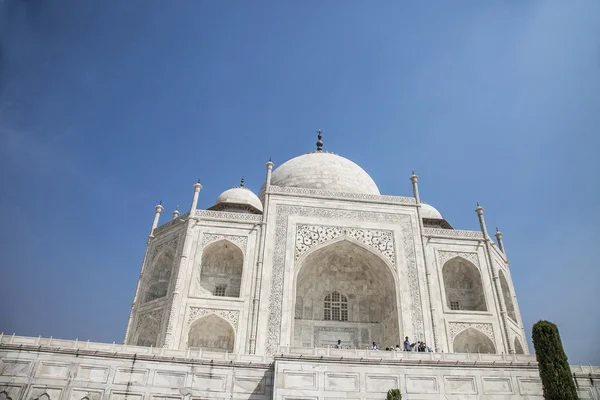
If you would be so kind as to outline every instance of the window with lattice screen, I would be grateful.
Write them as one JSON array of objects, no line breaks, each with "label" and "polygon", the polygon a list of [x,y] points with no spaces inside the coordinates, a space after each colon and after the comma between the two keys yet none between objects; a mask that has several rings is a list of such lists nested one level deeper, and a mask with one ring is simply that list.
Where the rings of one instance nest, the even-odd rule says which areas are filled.
[{"label": "window with lattice screen", "polygon": [[214,295],[223,297],[225,296],[226,286],[219,286],[215,287]]},{"label": "window with lattice screen", "polygon": [[341,321],[348,321],[348,302],[346,296],[335,291],[325,296],[324,304],[324,320]]}]

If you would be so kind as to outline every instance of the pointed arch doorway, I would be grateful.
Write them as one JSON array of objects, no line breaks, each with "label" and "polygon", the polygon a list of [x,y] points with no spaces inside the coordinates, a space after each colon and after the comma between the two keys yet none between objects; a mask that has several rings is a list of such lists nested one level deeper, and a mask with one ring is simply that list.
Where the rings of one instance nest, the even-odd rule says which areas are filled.
[{"label": "pointed arch doorway", "polygon": [[334,346],[339,339],[345,347],[367,348],[374,342],[383,347],[400,344],[399,328],[401,324],[396,289],[396,279],[389,266],[384,259],[370,249],[349,240],[344,239],[336,242],[329,242],[318,247],[299,260],[295,279],[294,314],[291,343],[296,347],[321,347]]}]

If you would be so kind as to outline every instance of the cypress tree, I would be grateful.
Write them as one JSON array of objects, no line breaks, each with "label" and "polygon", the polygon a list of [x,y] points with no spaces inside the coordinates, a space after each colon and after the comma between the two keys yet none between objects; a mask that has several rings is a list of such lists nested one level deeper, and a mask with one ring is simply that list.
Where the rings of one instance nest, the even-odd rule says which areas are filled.
[{"label": "cypress tree", "polygon": [[545,400],[577,400],[578,398],[571,371],[567,358],[563,348],[557,326],[550,322],[542,320],[533,325],[532,337],[538,364],[539,371],[543,386],[543,392]]},{"label": "cypress tree", "polygon": [[387,393],[386,400],[401,400],[402,397],[399,389],[390,389]]}]

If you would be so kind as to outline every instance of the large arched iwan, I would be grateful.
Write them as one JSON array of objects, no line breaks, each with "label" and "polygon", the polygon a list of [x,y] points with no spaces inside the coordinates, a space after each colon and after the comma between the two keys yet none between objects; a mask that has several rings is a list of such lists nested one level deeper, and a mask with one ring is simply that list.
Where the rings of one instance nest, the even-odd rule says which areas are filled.
[{"label": "large arched iwan", "polygon": [[399,318],[395,278],[386,262],[382,257],[358,243],[345,239],[337,241],[326,243],[313,250],[302,258],[296,268],[294,316],[291,342],[294,347],[311,347],[334,346],[340,339],[345,347],[368,348],[373,341],[383,346],[399,344],[401,322]]}]

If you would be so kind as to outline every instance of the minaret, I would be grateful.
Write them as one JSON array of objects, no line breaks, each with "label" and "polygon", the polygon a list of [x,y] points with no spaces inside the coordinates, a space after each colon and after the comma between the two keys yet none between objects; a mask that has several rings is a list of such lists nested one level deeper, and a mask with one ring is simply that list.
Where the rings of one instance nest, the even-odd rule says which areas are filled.
[{"label": "minaret", "polygon": [[256,354],[256,344],[257,338],[259,310],[262,282],[262,274],[265,252],[265,245],[268,213],[269,209],[269,201],[272,169],[274,165],[270,157],[269,160],[266,164],[266,173],[264,199],[263,212],[260,227],[258,249],[258,257],[256,265],[251,314],[251,323],[249,347],[249,354]]},{"label": "minaret", "polygon": [[186,229],[182,249],[176,274],[173,278],[175,281],[174,289],[171,295],[172,297],[171,304],[168,316],[168,321],[164,339],[163,348],[172,348],[174,341],[173,339],[178,325],[181,321],[179,316],[179,312],[181,308],[181,290],[182,290],[188,262],[191,251],[193,239],[193,229],[196,222],[194,218],[199,195],[202,188],[199,180],[193,185],[194,192],[189,214],[186,220]]},{"label": "minaret", "polygon": [[140,278],[138,281],[130,311],[130,314],[125,334],[124,344],[131,344],[129,343],[132,327],[132,323],[134,318],[135,310],[139,300],[141,287],[141,276],[143,275],[147,260],[150,247],[150,242],[154,237],[153,233],[157,226],[158,226],[160,215],[164,209],[162,205],[162,200],[155,207],[155,214],[150,234],[147,241],[147,245],[143,260],[142,265],[140,272]]},{"label": "minaret", "polygon": [[483,213],[483,209],[477,201],[477,206],[475,210],[478,216],[480,227],[482,232],[490,270],[491,268],[493,283],[493,287],[496,293],[496,297],[500,312],[502,327],[504,331],[504,340],[506,343],[506,348],[509,354],[513,354],[514,350],[510,338],[508,328],[506,306],[499,282],[499,277],[491,255],[490,242],[491,240],[488,234]]},{"label": "minaret", "polygon": [[421,214],[421,206],[418,185],[418,177],[413,170],[410,179],[412,183],[414,198],[415,196],[415,202],[417,206],[417,214],[419,230],[421,241],[422,251],[425,270],[427,289],[428,299],[430,310],[432,328],[434,348],[436,352],[440,351],[439,347],[437,331],[437,313],[432,300],[431,291],[431,274],[429,268],[425,243],[426,238],[423,234],[424,230],[423,222]]},{"label": "minaret", "polygon": [[155,205],[155,214],[151,230],[149,237],[151,238],[154,237],[153,234],[154,230],[157,228],[159,221],[160,216],[164,208],[162,205],[162,199],[156,207]]},{"label": "minaret", "polygon": [[194,189],[194,193],[190,209],[190,213],[189,216],[192,217],[196,210],[199,194],[202,188],[202,186],[200,183],[200,179],[198,179],[197,183],[195,183],[193,187]]},{"label": "minaret", "polygon": [[495,236],[497,240],[498,246],[502,253],[506,256],[505,248],[504,248],[502,236],[503,237],[502,231],[501,233],[498,228],[497,226]]},{"label": "minaret", "polygon": [[178,209],[178,206],[176,206],[176,208],[172,213],[173,219],[178,219],[180,215],[180,213]]}]

